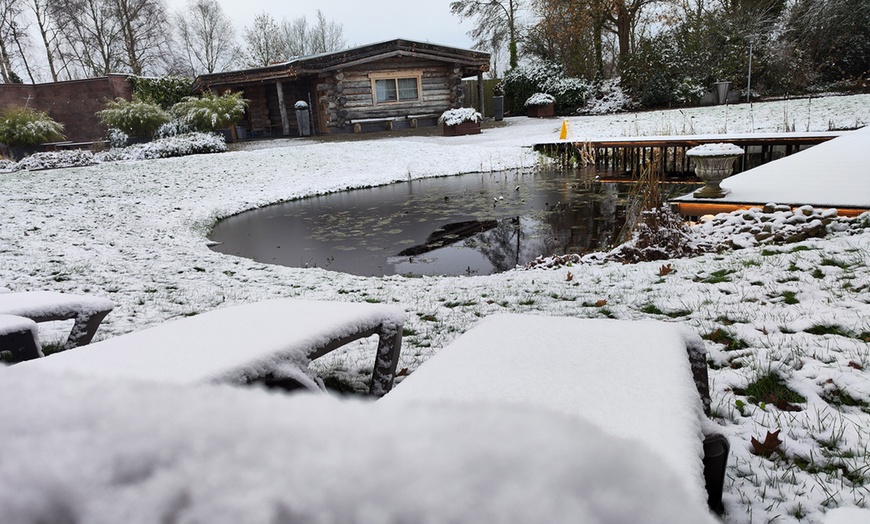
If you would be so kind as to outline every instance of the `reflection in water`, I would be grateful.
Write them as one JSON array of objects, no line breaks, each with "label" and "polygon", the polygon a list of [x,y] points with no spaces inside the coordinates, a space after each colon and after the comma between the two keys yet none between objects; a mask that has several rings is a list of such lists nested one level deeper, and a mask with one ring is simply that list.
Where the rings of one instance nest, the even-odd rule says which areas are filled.
[{"label": "reflection in water", "polygon": [[[514,268],[544,255],[591,251],[612,246],[624,222],[629,184],[596,182],[593,170],[546,171],[533,173],[507,172],[419,180],[370,189],[363,189],[310,198],[246,212],[218,223],[210,238],[221,243],[213,248],[220,252],[293,267],[320,267],[364,276],[396,274],[435,275],[489,274]],[[687,192],[686,186],[676,186],[671,191]]]}]

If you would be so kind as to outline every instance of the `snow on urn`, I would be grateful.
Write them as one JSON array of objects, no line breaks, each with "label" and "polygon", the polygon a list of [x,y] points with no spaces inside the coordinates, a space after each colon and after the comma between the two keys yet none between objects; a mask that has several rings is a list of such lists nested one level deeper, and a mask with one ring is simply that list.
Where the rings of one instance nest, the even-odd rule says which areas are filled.
[{"label": "snow on urn", "polygon": [[694,162],[696,174],[706,185],[694,193],[694,198],[724,198],[731,190],[720,188],[720,182],[732,174],[735,160],[744,153],[743,149],[733,144],[727,143],[716,143],[697,146],[686,151],[686,155]]}]

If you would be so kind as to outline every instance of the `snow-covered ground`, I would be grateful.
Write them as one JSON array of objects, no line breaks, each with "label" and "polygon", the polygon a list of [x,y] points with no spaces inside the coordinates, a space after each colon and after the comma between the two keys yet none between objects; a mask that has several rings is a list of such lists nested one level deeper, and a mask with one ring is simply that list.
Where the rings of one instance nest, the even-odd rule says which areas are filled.
[{"label": "snow-covered ground", "polygon": [[[870,343],[870,230],[855,227],[827,238],[656,263],[586,265],[512,272],[484,277],[367,278],[321,270],[278,267],[218,254],[207,248],[206,234],[217,219],[255,207],[304,196],[417,178],[470,172],[533,168],[540,160],[524,145],[557,140],[562,120],[518,119],[469,137],[402,137],[357,141],[280,140],[256,144],[236,152],[46,171],[0,174],[0,286],[16,291],[43,290],[97,294],[117,303],[97,334],[98,339],[133,331],[171,319],[234,304],[279,297],[396,303],[408,312],[401,365],[410,372],[482,317],[499,312],[633,319],[652,318],[682,323],[708,339],[714,415],[733,445],[725,489],[726,522],[819,522],[830,508],[870,505]],[[571,118],[571,139],[646,135],[810,131],[860,127],[870,123],[870,95],[864,95],[619,115]],[[371,341],[316,363],[322,371],[354,381],[371,368]],[[807,402],[764,397],[755,405],[742,388],[773,372]],[[767,458],[751,453],[750,440],[780,429],[781,445]],[[59,327],[50,327],[40,336],[44,343],[62,336]]]}]

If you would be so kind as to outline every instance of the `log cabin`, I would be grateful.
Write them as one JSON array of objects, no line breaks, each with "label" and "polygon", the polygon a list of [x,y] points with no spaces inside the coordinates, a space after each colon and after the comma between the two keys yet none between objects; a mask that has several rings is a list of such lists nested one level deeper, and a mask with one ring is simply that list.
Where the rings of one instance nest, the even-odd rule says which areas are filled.
[{"label": "log cabin", "polygon": [[194,91],[199,92],[210,90],[217,93],[241,91],[249,102],[245,118],[239,125],[251,135],[306,135],[309,130],[299,125],[295,108],[298,102],[306,102],[310,108],[310,131],[321,134],[379,131],[437,125],[438,116],[446,110],[463,106],[464,98],[462,79],[474,76],[482,87],[482,75],[490,68],[490,57],[488,53],[402,39],[398,39],[335,52],[299,57],[283,63],[243,70],[201,75],[194,80]]}]

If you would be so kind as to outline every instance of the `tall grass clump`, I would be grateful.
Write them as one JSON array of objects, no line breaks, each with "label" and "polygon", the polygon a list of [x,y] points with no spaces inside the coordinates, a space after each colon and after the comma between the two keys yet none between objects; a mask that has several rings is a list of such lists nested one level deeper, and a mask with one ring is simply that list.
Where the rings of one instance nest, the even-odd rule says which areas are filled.
[{"label": "tall grass clump", "polygon": [[62,124],[55,121],[43,112],[27,108],[14,107],[4,110],[0,115],[0,142],[11,147],[20,147],[33,146],[48,142],[64,139]]},{"label": "tall grass clump", "polygon": [[131,137],[142,138],[151,138],[157,129],[171,119],[170,114],[156,104],[139,100],[130,101],[119,98],[106,103],[106,108],[96,113],[98,117],[106,127],[119,129]]},{"label": "tall grass clump", "polygon": [[180,122],[194,130],[205,132],[228,127],[239,121],[244,115],[248,100],[242,98],[241,93],[227,93],[220,95],[208,92],[199,97],[187,97],[172,107],[172,112]]}]

